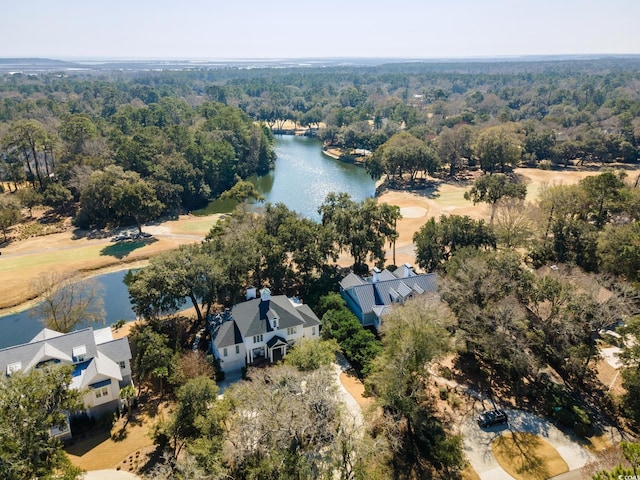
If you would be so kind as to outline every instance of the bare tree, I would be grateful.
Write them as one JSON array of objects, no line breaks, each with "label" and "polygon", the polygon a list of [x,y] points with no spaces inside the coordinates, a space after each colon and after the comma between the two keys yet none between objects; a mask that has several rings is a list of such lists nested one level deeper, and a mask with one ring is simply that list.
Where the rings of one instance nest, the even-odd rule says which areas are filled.
[{"label": "bare tree", "polygon": [[265,370],[256,370],[249,372],[251,381],[242,383],[225,392],[225,398],[230,398],[234,407],[229,422],[229,430],[225,436],[224,456],[233,473],[245,472],[259,465],[287,478],[324,478],[332,468],[332,462],[328,451],[335,441],[340,425],[340,404],[336,397],[336,386],[332,371],[326,367],[302,373],[289,366],[284,366]]},{"label": "bare tree", "polygon": [[95,280],[91,279],[76,281],[69,276],[58,272],[48,272],[40,275],[33,281],[33,288],[40,296],[41,302],[33,309],[33,315],[40,317],[46,327],[62,333],[68,333],[80,324],[90,324],[100,322],[104,323],[105,315],[101,287]]}]

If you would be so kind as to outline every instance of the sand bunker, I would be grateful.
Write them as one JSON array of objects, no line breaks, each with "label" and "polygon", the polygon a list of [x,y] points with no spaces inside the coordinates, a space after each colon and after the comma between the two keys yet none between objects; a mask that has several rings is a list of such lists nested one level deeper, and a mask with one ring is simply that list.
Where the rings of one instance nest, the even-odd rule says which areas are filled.
[{"label": "sand bunker", "polygon": [[421,218],[427,214],[427,209],[420,207],[405,207],[400,209],[403,218]]}]

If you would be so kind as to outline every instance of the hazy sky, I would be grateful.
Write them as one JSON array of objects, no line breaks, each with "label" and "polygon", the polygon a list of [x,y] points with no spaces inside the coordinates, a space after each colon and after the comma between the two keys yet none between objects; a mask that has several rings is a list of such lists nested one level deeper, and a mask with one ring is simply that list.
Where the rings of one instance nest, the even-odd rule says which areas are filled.
[{"label": "hazy sky", "polygon": [[340,57],[381,57],[424,58],[551,54],[640,53],[640,0],[394,0],[325,0],[313,1],[249,0],[0,0],[0,57],[107,58],[162,58],[185,59]]}]

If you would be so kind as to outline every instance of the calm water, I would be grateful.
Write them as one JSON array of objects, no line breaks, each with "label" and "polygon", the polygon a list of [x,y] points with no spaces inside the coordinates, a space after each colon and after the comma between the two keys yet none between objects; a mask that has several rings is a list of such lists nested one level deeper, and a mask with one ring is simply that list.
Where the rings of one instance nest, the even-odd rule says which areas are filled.
[{"label": "calm water", "polygon": [[[104,305],[106,317],[104,325],[100,324],[94,325],[94,328],[100,328],[111,325],[121,319],[130,320],[136,319],[130,303],[127,288],[123,280],[126,270],[93,277],[103,289],[104,297]],[[6,316],[0,318],[0,349],[10,346],[28,342],[44,327],[38,318],[34,318],[29,315],[29,309],[22,312]]]},{"label": "calm water", "polygon": [[[285,136],[276,136],[276,148],[277,158],[274,170],[267,175],[250,179],[269,203],[283,203],[289,208],[308,218],[319,220],[318,208],[329,192],[348,192],[356,202],[375,195],[375,184],[363,168],[335,160],[322,154],[320,141],[309,137]],[[129,300],[127,288],[122,281],[126,271],[122,271],[94,277],[104,288],[104,301],[106,317],[105,327],[121,319],[130,320],[136,318]],[[16,314],[0,317],[0,348],[27,342],[32,339],[43,327],[38,318],[32,318],[27,310]],[[212,202],[201,214],[229,212],[236,206],[231,202]]]},{"label": "calm water", "polygon": [[[277,157],[274,170],[262,177],[253,176],[249,179],[257,188],[265,198],[265,202],[276,203],[283,203],[289,208],[308,218],[319,220],[318,208],[323,202],[329,192],[348,192],[353,200],[360,201],[375,195],[375,183],[362,167],[332,159],[322,153],[320,141],[310,138],[279,134],[276,138],[276,151]],[[235,206],[231,203],[224,204],[214,200],[203,213],[216,213],[227,212]]]}]

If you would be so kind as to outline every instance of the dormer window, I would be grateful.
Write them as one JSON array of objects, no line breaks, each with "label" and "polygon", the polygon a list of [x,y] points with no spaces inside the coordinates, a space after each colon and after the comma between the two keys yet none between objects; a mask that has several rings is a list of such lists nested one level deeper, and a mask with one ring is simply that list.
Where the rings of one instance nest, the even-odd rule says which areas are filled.
[{"label": "dormer window", "polygon": [[14,362],[16,363],[8,364],[6,370],[6,376],[10,376],[14,373],[21,370],[21,362]]},{"label": "dormer window", "polygon": [[86,346],[85,345],[81,345],[81,346],[74,347],[72,351],[73,358],[75,363],[80,363],[85,361],[85,357],[87,352],[86,350]]}]

